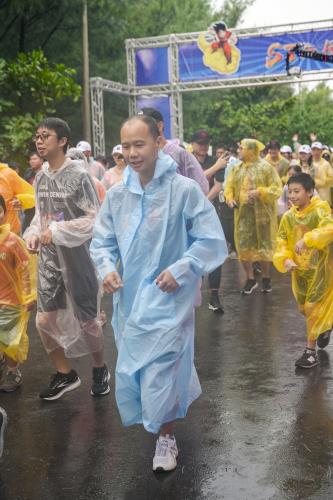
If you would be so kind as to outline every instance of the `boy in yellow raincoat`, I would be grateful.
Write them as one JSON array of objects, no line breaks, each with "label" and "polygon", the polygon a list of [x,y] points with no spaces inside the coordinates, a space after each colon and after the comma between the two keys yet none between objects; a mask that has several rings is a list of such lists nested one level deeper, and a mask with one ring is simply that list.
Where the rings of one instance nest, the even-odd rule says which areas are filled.
[{"label": "boy in yellow raincoat", "polygon": [[0,194],[0,316],[0,391],[11,392],[17,389],[22,384],[22,376],[18,364],[26,360],[28,352],[29,343],[27,332],[29,313],[36,299],[36,294],[30,257],[24,243],[15,233],[11,232],[9,224],[5,224],[6,206],[4,197]]},{"label": "boy in yellow raincoat", "polygon": [[235,166],[227,178],[224,193],[226,201],[229,207],[234,208],[235,228],[235,242],[238,255],[247,275],[247,280],[242,292],[247,295],[251,294],[258,284],[254,276],[252,262],[261,262],[263,278],[262,283],[262,292],[271,292],[270,269],[276,243],[276,236],[278,227],[277,218],[277,201],[282,193],[282,184],[277,170],[266,161],[259,158],[260,151],[264,150],[264,145],[255,139],[242,139],[240,146],[240,155],[241,163]]},{"label": "boy in yellow raincoat", "polygon": [[303,368],[312,368],[318,364],[316,345],[320,348],[325,348],[329,343],[333,320],[333,221],[329,204],[313,195],[315,184],[311,176],[305,172],[292,177],[288,180],[289,198],[293,206],[283,215],[278,233],[277,248],[273,262],[278,271],[283,272],[292,271],[292,289],[300,310],[306,316],[307,332],[307,345],[301,357],[296,361],[295,366]]}]

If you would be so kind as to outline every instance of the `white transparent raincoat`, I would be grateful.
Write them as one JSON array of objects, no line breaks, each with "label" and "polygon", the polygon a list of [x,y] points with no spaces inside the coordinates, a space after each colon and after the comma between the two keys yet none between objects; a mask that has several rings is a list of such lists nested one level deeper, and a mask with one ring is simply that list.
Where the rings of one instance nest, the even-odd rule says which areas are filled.
[{"label": "white transparent raincoat", "polygon": [[99,286],[94,267],[89,254],[89,247],[93,226],[99,207],[99,203],[93,180],[80,162],[66,159],[64,166],[52,172],[47,164],[35,179],[36,199],[36,214],[30,226],[23,235],[25,239],[33,235],[40,236],[43,231],[50,229],[52,236],[51,245],[39,245],[37,314],[36,323],[47,353],[59,347],[63,348],[67,357],[74,357],[98,351],[102,348],[102,332],[99,320]]}]

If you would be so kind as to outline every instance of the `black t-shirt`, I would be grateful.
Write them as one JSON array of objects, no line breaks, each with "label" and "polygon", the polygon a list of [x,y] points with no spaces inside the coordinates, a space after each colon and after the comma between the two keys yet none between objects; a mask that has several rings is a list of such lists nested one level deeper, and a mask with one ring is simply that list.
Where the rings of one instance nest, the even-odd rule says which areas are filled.
[{"label": "black t-shirt", "polygon": [[[225,168],[223,168],[215,173],[209,180],[210,188],[212,187],[214,183],[214,178],[218,182],[224,183],[225,172]],[[204,162],[201,162],[198,160],[203,170],[206,170],[211,167],[216,163],[217,160],[218,159],[209,155],[206,155]]]}]

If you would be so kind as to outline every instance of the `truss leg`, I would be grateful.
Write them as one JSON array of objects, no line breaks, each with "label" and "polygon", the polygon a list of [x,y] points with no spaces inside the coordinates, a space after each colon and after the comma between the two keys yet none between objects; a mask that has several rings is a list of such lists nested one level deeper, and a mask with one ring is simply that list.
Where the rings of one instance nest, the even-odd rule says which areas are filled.
[{"label": "truss leg", "polygon": [[105,155],[105,140],[104,119],[103,96],[103,88],[96,79],[91,85],[91,97],[93,136],[93,151],[95,156],[100,155]]}]

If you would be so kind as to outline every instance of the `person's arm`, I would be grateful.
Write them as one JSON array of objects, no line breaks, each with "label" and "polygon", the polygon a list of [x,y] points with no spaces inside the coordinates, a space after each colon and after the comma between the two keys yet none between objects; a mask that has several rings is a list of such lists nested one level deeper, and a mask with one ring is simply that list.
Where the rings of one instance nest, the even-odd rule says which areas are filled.
[{"label": "person's arm", "polygon": [[84,215],[67,221],[52,221],[47,231],[51,231],[51,241],[55,244],[65,246],[70,248],[79,246],[91,239],[95,220],[100,206],[96,189],[93,179],[86,172],[82,177],[81,184],[77,191],[73,196],[75,197],[74,202],[77,207],[84,212]]},{"label": "person's arm", "polygon": [[215,199],[219,194],[222,188],[222,182],[218,182],[215,178],[214,180],[214,184],[210,191],[209,192],[207,197],[210,202],[214,201]]},{"label": "person's arm", "polygon": [[313,248],[321,250],[333,243],[333,218],[329,215],[323,213],[320,221],[318,227],[306,233],[303,238],[306,247]]},{"label": "person's arm", "polygon": [[288,272],[288,267],[285,265],[287,260],[292,261],[294,255],[292,250],[289,245],[288,238],[287,222],[286,216],[283,216],[281,220],[277,237],[277,244],[275,252],[273,258],[273,263],[275,267],[279,272],[284,273]]},{"label": "person's arm", "polygon": [[283,188],[281,180],[279,176],[274,167],[270,167],[269,171],[267,172],[266,181],[267,186],[261,186],[256,189],[259,193],[259,199],[266,203],[270,203],[274,202],[279,199],[282,193]]},{"label": "person's arm", "polygon": [[196,181],[199,185],[204,194],[207,195],[209,191],[209,183],[202,168],[200,164],[193,154],[183,150],[185,169],[188,177]]},{"label": "person's arm", "polygon": [[220,170],[227,167],[228,162],[228,158],[226,157],[220,157],[213,166],[212,166],[204,171],[204,175],[209,179],[214,175]]},{"label": "person's arm", "polygon": [[227,247],[223,231],[218,217],[214,208],[197,186],[192,186],[188,192],[183,211],[184,216],[186,220],[186,224],[188,235],[188,239],[192,242],[188,250],[184,253],[183,257],[167,268],[179,286],[191,284],[195,280],[215,269],[224,262],[228,255]]},{"label": "person's arm", "polygon": [[16,237],[15,248],[15,266],[17,274],[18,282],[18,288],[21,292],[20,297],[20,303],[23,305],[29,305],[33,303],[36,299],[36,290],[33,286],[32,272],[33,272],[32,268],[31,261],[29,254],[26,249],[22,240],[18,237]]},{"label": "person's arm", "polygon": [[95,265],[100,279],[103,280],[109,273],[117,272],[117,263],[119,259],[119,250],[118,243],[115,232],[114,223],[112,215],[112,200],[110,190],[106,196],[96,220],[94,228],[92,241],[90,247],[90,254]]}]

